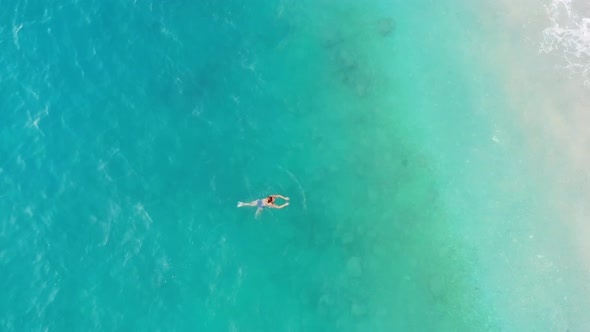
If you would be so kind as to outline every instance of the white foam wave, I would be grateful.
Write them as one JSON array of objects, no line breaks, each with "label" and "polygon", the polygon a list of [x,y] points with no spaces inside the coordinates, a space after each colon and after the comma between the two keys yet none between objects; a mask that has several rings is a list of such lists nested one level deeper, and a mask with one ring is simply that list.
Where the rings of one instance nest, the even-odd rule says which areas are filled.
[{"label": "white foam wave", "polygon": [[583,78],[585,86],[590,87],[590,18],[584,17],[579,12],[580,5],[572,0],[551,0],[551,4],[544,6],[552,25],[543,31],[543,40],[540,47],[540,52],[561,54],[566,62],[565,67],[572,73],[580,73]]}]

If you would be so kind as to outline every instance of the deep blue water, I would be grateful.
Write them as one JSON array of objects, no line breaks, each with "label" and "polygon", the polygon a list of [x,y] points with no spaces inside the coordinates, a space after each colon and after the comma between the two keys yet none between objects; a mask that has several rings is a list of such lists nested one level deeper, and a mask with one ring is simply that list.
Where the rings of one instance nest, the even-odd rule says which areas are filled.
[{"label": "deep blue water", "polygon": [[[343,252],[334,231],[336,220],[328,221],[325,205],[335,194],[321,180],[331,173],[332,181],[347,178],[346,157],[354,138],[342,136],[351,125],[346,112],[333,112],[326,97],[334,87],[322,85],[332,74],[321,31],[306,31],[308,17],[303,4],[174,1],[161,3],[108,1],[47,4],[28,2],[8,3],[2,13],[2,165],[2,260],[3,268],[0,324],[3,330],[312,330],[353,329],[367,321],[369,295],[359,287],[364,281],[359,272],[360,253]],[[237,200],[250,200],[277,192],[293,197],[290,209],[265,212],[259,221],[253,218],[254,211],[235,209]],[[355,275],[351,280],[341,278],[349,265]],[[354,309],[358,322],[349,313]]]}]

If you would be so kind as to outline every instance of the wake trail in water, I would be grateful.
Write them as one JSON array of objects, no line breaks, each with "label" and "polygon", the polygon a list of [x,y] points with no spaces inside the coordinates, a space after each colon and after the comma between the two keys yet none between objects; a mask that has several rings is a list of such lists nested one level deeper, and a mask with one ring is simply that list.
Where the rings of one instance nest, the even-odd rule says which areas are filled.
[{"label": "wake trail in water", "polygon": [[306,197],[305,192],[303,188],[298,180],[294,174],[287,169],[285,169],[279,166],[279,168],[288,174],[291,179],[295,182],[298,187],[300,193],[303,198],[303,202],[302,203],[304,209],[307,213]]}]

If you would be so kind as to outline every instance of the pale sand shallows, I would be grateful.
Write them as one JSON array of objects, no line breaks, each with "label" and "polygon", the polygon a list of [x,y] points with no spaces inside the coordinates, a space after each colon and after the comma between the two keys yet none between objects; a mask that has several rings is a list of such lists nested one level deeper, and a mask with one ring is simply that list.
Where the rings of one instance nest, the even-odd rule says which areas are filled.
[{"label": "pale sand shallows", "polygon": [[[587,207],[590,200],[590,87],[584,86],[585,79],[582,64],[590,69],[590,58],[566,59],[563,48],[575,40],[565,41],[554,45],[554,50],[549,53],[544,52],[548,43],[546,33],[557,26],[575,26],[581,23],[571,12],[569,20],[566,13],[571,11],[588,12],[581,1],[564,2],[552,0],[547,2],[543,8],[545,16],[540,15],[529,18],[528,27],[520,30],[520,35],[531,43],[523,43],[512,59],[502,59],[501,65],[512,74],[506,82],[511,102],[512,110],[522,113],[518,122],[528,139],[526,143],[531,155],[551,188],[550,198],[554,200],[560,216],[559,225],[570,228],[579,250],[579,254],[590,270],[590,253],[587,239],[590,235],[590,212]],[[524,16],[534,4],[521,3],[520,6],[509,4],[514,12],[523,12],[518,17]],[[586,40],[577,40],[581,48],[590,48],[590,38]],[[575,61],[581,67],[570,69],[568,65]],[[555,15],[565,16],[555,22]],[[590,37],[590,26],[587,31]],[[519,45],[505,45],[511,47]]]},{"label": "pale sand shallows", "polygon": [[[547,33],[556,27],[562,28],[579,29],[584,14],[589,16],[581,2],[535,1],[504,1],[493,4],[473,4],[473,10],[486,9],[488,15],[481,15],[481,36],[489,35],[489,40],[478,40],[466,46],[482,63],[502,87],[507,108],[495,110],[487,116],[497,123],[502,123],[507,136],[498,138],[498,145],[520,155],[515,158],[527,165],[525,174],[519,176],[535,179],[519,194],[525,194],[533,203],[523,207],[527,211],[522,221],[515,217],[512,222],[519,222],[504,238],[500,238],[499,223],[487,228],[498,238],[488,244],[498,246],[496,251],[507,255],[489,254],[487,258],[500,260],[496,263],[481,263],[491,270],[481,280],[489,291],[490,303],[496,308],[499,325],[508,330],[514,328],[560,330],[582,330],[590,325],[588,296],[590,292],[590,209],[590,89],[583,85],[586,79],[584,67],[590,65],[582,52],[579,58],[571,56],[572,43],[579,42],[580,49],[590,46],[590,39],[571,39],[571,35],[564,34],[553,45],[547,41]],[[505,196],[516,195],[519,189],[513,188]],[[515,177],[513,182],[527,182]],[[508,199],[499,197],[499,201],[506,203]],[[552,50],[547,49],[548,43],[554,46]],[[499,272],[495,267],[506,269]]]}]

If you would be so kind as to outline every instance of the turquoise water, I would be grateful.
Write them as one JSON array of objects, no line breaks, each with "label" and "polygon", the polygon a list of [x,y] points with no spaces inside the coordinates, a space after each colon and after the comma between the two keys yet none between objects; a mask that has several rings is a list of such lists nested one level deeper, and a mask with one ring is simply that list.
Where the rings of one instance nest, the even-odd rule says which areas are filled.
[{"label": "turquoise water", "polygon": [[[160,331],[444,331],[583,330],[587,325],[588,261],[581,234],[585,234],[587,186],[575,187],[553,176],[559,171],[579,180],[586,161],[574,158],[584,149],[555,129],[561,115],[590,104],[584,90],[585,72],[562,69],[562,53],[539,54],[539,45],[559,32],[544,29],[554,22],[539,1],[517,5],[460,2],[452,6],[425,0],[408,3],[404,1],[164,1],[67,1],[55,6],[31,1],[8,1],[0,13],[0,254],[1,274],[0,325],[1,331]],[[252,208],[236,209],[236,201],[250,201],[270,194],[290,196],[290,206],[282,210],[267,210],[257,219]],[[583,125],[571,134],[586,135]]]}]

